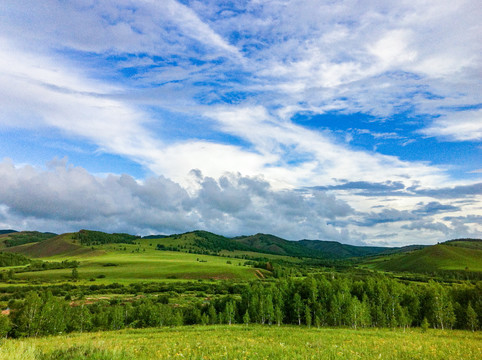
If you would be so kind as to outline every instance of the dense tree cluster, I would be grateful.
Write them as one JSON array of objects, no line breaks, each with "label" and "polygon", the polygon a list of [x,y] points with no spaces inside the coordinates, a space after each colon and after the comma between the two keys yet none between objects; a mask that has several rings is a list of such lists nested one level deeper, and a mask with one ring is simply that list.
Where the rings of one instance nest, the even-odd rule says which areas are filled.
[{"label": "dense tree cluster", "polygon": [[322,326],[377,327],[399,327],[420,326],[425,318],[433,328],[476,328],[482,319],[482,283],[478,283],[475,287],[460,286],[447,286],[431,281],[427,284],[417,285],[412,283],[406,284],[384,277],[368,277],[362,280],[354,280],[348,277],[342,277],[333,279],[308,277],[304,281],[282,280],[267,285],[259,282],[248,285],[239,300],[232,300],[235,310],[235,322],[245,322],[245,319],[262,324],[300,324]]},{"label": "dense tree cluster", "polygon": [[[269,325],[291,324],[311,326],[340,326],[356,328],[367,327],[394,327],[429,326],[440,329],[459,328],[477,330],[482,320],[482,284],[449,286],[431,281],[427,284],[404,283],[385,277],[369,277],[359,280],[346,276],[320,277],[307,277],[302,280],[284,279],[268,282],[254,282],[234,287],[215,285],[210,289],[224,295],[205,299],[201,289],[208,289],[200,283],[198,300],[185,305],[169,304],[169,295],[152,295],[127,301],[113,300],[107,301],[103,300],[92,303],[81,301],[71,302],[69,293],[64,298],[53,295],[51,291],[29,292],[20,300],[10,301],[11,317],[0,316],[0,335],[23,336],[35,336],[76,331],[113,330],[128,327],[153,327],[189,324],[212,324],[255,323]],[[147,285],[139,284],[139,290],[145,290]],[[128,291],[137,290],[129,287]]]},{"label": "dense tree cluster", "polygon": [[12,253],[0,252],[0,267],[15,266],[29,264],[32,260],[20,254]]},{"label": "dense tree cluster", "polygon": [[44,233],[35,231],[24,231],[26,232],[14,233],[10,234],[10,237],[4,241],[5,245],[9,247],[17,246],[26,244],[31,243],[43,241],[57,236],[57,234],[48,232]]},{"label": "dense tree cluster", "polygon": [[141,237],[123,233],[118,233],[108,234],[103,232],[87,230],[81,230],[73,235],[73,239],[80,241],[81,244],[87,246],[96,245],[100,245],[114,243],[121,243],[132,244],[136,240],[140,239]]}]

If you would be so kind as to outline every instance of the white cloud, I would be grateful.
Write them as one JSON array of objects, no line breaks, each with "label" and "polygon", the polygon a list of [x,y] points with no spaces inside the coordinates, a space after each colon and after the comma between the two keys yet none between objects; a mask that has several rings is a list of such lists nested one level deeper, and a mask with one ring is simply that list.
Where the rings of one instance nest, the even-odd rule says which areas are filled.
[{"label": "white cloud", "polygon": [[149,232],[171,232],[188,231],[200,228],[223,234],[232,235],[262,231],[294,238],[309,237],[325,237],[347,241],[346,235],[335,228],[326,224],[326,220],[349,215],[354,210],[344,202],[322,192],[305,192],[274,190],[264,179],[228,174],[218,179],[202,176],[199,172],[195,178],[199,189],[191,194],[177,183],[163,177],[151,177],[140,183],[128,175],[110,175],[104,178],[93,176],[83,168],[68,166],[61,162],[53,162],[48,170],[41,170],[29,166],[17,167],[5,160],[0,166],[3,185],[0,191],[0,204],[3,210],[0,225],[24,229],[42,225],[42,230],[50,226],[51,231],[71,231],[83,227],[93,227],[107,231],[125,231],[145,234]]},{"label": "white cloud", "polygon": [[430,136],[434,136],[453,141],[478,141],[482,140],[482,109],[476,109],[478,110],[455,111],[447,114],[439,118],[435,119],[432,125],[422,130],[421,132]]},{"label": "white cloud", "polygon": [[[269,206],[281,206],[282,199],[298,210],[296,200],[318,214],[316,201],[329,202],[329,198],[301,198],[286,190],[299,187],[335,184],[337,180],[377,182],[393,181],[426,189],[463,185],[463,180],[454,181],[439,167],[419,162],[402,161],[396,157],[355,149],[355,141],[348,136],[346,143],[337,142],[329,130],[311,130],[294,124],[290,117],[297,112],[323,114],[329,111],[359,112],[385,118],[402,111],[439,116],[422,133],[452,141],[481,140],[480,110],[448,112],[447,108],[475,105],[481,102],[480,59],[482,44],[479,40],[481,9],[477,1],[372,2],[352,1],[271,1],[227,4],[216,1],[141,1],[61,2],[45,1],[7,2],[0,16],[0,127],[59,130],[66,140],[80,138],[107,152],[127,157],[172,180],[159,181],[189,203],[197,191],[217,205],[212,207],[199,196],[201,206],[192,211],[170,212],[164,216],[178,228],[183,223],[219,227],[225,222],[235,229],[250,220],[254,230],[262,225],[258,220],[271,222],[276,230],[294,234],[297,230],[285,220],[245,214],[243,222],[227,213],[243,203],[254,214],[266,212]],[[220,181],[226,173],[241,173],[240,178],[262,176],[272,189],[265,201],[251,194],[248,200],[232,189],[242,187],[237,180],[228,180],[235,185],[223,188]],[[366,211],[381,201],[399,211],[409,211],[419,200],[386,196],[360,199],[347,191],[338,195],[358,211]],[[78,175],[98,193],[107,185],[102,180],[80,171]],[[172,124],[182,135],[173,140],[163,111],[175,114]],[[160,215],[148,216],[130,208],[126,212],[147,219],[148,227],[160,220]],[[378,139],[396,139],[399,133],[385,130],[370,133]],[[200,169],[206,177],[195,181],[185,175],[192,169]],[[343,235],[322,222],[320,234]],[[388,224],[379,224],[387,234],[397,232]],[[143,205],[147,201],[139,194],[130,199]],[[170,199],[168,203],[179,209],[186,205]],[[114,177],[112,187],[125,191],[127,185],[118,186]],[[208,128],[215,136],[196,135]],[[359,230],[353,225],[347,225],[354,235]],[[110,216],[109,206],[98,206],[107,210],[104,216]],[[125,224],[134,224],[122,214]],[[121,75],[121,71],[132,71],[132,75]],[[36,173],[26,168],[21,173]],[[403,138],[405,145],[414,140]],[[140,186],[125,178],[135,188]],[[133,196],[129,189],[126,199]]]}]

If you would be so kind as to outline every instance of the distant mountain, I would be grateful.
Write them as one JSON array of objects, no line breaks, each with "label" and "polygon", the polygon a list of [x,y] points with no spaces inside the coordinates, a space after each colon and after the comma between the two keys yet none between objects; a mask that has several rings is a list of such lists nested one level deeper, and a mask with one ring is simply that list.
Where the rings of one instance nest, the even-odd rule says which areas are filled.
[{"label": "distant mountain", "polygon": [[143,236],[142,239],[159,239],[168,237],[170,235],[150,235],[146,236]]},{"label": "distant mountain", "polygon": [[0,230],[0,235],[8,234],[12,233],[16,233],[18,231],[9,229],[5,230]]},{"label": "distant mountain", "polygon": [[273,235],[260,233],[253,235],[230,238],[205,231],[198,230],[181,234],[167,235],[150,235],[142,238],[138,236],[120,233],[108,234],[100,231],[80,230],[79,232],[60,235],[50,233],[28,232],[11,233],[0,237],[0,246],[10,252],[15,252],[34,257],[41,257],[78,252],[90,247],[121,243],[132,244],[144,240],[148,241],[159,249],[212,254],[217,254],[224,251],[254,252],[264,254],[321,259],[339,259],[356,258],[405,252],[420,248],[420,246],[413,246],[398,248],[348,245],[333,241],[309,240],[291,241]]},{"label": "distant mountain", "polygon": [[482,272],[482,240],[478,239],[457,239],[431,246],[427,246],[422,249],[409,252],[392,255],[374,260],[373,267],[379,270],[398,272],[404,272],[427,273],[450,270],[453,271],[465,271]]},{"label": "distant mountain", "polygon": [[293,256],[316,258],[325,258],[326,256],[321,251],[310,249],[305,246],[299,241],[291,241],[280,238],[273,235],[260,233],[250,236],[242,236],[233,238],[234,241],[245,246],[254,251],[271,254]]},{"label": "distant mountain", "polygon": [[[345,258],[367,256],[373,255],[377,255],[383,253],[387,251],[387,247],[356,246],[343,244],[333,241],[309,240],[302,240],[298,242],[305,247],[305,248],[323,253],[325,256],[333,258]],[[388,250],[394,251],[400,248],[391,248]]]}]

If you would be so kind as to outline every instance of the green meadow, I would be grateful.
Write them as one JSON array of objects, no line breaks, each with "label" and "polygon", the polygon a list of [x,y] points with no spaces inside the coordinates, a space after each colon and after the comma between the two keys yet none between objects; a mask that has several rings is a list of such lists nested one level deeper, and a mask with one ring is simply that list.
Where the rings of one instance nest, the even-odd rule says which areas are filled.
[{"label": "green meadow", "polygon": [[110,359],[114,360],[135,359],[280,359],[290,360],[297,359],[404,359],[477,360],[482,357],[482,334],[478,332],[429,330],[423,334],[419,328],[412,330],[368,329],[358,330],[325,328],[321,329],[292,326],[246,326],[241,325],[219,326],[189,326],[170,328],[163,328],[98,332],[81,334],[75,333],[65,336],[4,340],[0,348],[0,360],[81,359]]},{"label": "green meadow", "polygon": [[[475,279],[458,279],[452,282],[426,276],[420,281],[397,279],[408,270],[424,273],[437,270],[467,270],[480,272],[480,243],[472,241],[441,244],[409,252],[368,258],[331,260],[332,268],[311,258],[264,253],[238,248],[216,234],[192,233],[156,239],[130,237],[123,242],[113,241],[125,235],[79,232],[32,242],[25,236],[15,240],[15,245],[4,248],[3,262],[11,264],[1,268],[3,287],[0,304],[11,312],[0,319],[0,334],[8,337],[0,340],[0,360],[49,360],[224,359],[482,359],[481,307],[482,284]],[[92,238],[81,238],[86,234]]]},{"label": "green meadow", "polygon": [[438,271],[469,271],[482,272],[482,251],[478,242],[458,242],[454,244],[449,242],[442,244],[434,245],[426,248],[408,253],[396,254],[383,257],[379,257],[369,261],[362,265],[371,268],[384,271],[401,272],[406,271],[424,273]]},{"label": "green meadow", "polygon": [[[138,281],[149,281],[190,280],[196,279],[217,280],[251,280],[256,278],[256,270],[244,265],[245,260],[226,257],[194,254],[170,251],[159,251],[150,246],[125,245],[120,246],[106,245],[92,252],[77,256],[57,256],[40,259],[47,261],[78,260],[80,264],[78,268],[79,278],[78,283],[111,283],[116,282],[122,284]],[[67,281],[71,279],[71,269],[56,269],[43,271],[19,273],[15,275],[16,279],[41,282],[50,282]]]}]

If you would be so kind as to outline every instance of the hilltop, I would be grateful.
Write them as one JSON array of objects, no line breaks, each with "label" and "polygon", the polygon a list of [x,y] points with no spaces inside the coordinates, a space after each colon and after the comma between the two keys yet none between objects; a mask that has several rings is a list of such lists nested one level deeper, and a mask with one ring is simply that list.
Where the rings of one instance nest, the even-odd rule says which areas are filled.
[{"label": "hilltop", "polygon": [[[156,240],[156,245],[161,249],[165,249],[187,251],[214,254],[225,251],[244,253],[248,252],[281,256],[298,257],[320,259],[329,259],[331,260],[353,258],[382,254],[405,252],[407,247],[381,247],[348,245],[333,241],[313,240],[304,240],[296,241],[288,240],[269,234],[265,234],[259,233],[254,235],[244,236],[239,236],[230,238],[204,231],[195,231],[156,238],[153,236],[148,237],[151,240]],[[415,248],[423,247],[417,245]],[[413,249],[412,245],[409,249]]]},{"label": "hilltop", "polygon": [[412,251],[373,259],[369,262],[375,269],[394,272],[405,272],[428,273],[443,271],[461,271],[482,272],[482,240],[478,239],[458,239],[448,241],[431,246],[427,246],[422,249]]},{"label": "hilltop", "polygon": [[141,251],[149,250],[149,254],[160,255],[160,251],[164,253],[177,252],[259,261],[277,261],[293,263],[316,261],[319,265],[330,266],[358,266],[381,271],[398,272],[429,273],[448,271],[482,272],[482,240],[472,239],[457,239],[431,246],[414,245],[397,247],[354,246],[333,241],[309,240],[291,241],[273,235],[260,233],[248,236],[240,236],[231,238],[200,230],[180,234],[166,235],[155,235],[144,237],[121,233],[109,234],[97,231],[82,230],[78,232],[58,235],[52,233],[28,232],[16,232],[0,235],[0,251],[19,254],[33,258],[46,258],[54,256],[68,258],[96,256],[103,254],[120,254],[129,258],[135,253],[142,257]]},{"label": "hilltop", "polygon": [[355,258],[404,252],[422,248],[421,244],[404,247],[390,247],[358,246],[343,244],[335,241],[309,240],[291,241],[269,234],[258,234],[246,236],[239,236],[231,238],[205,231],[198,230],[180,234],[166,235],[152,235],[143,237],[119,233],[109,234],[99,231],[81,230],[78,232],[58,235],[53,233],[43,233],[32,231],[16,232],[0,235],[0,246],[11,252],[17,252],[28,256],[41,257],[65,254],[77,251],[82,247],[117,243],[134,244],[148,241],[160,250],[180,251],[205,254],[218,255],[224,252],[255,253],[281,256],[336,260],[340,259]]}]

